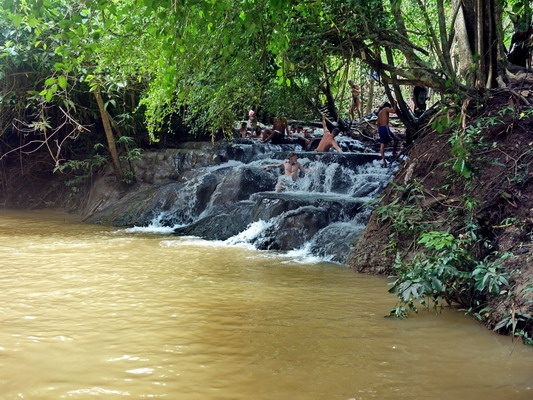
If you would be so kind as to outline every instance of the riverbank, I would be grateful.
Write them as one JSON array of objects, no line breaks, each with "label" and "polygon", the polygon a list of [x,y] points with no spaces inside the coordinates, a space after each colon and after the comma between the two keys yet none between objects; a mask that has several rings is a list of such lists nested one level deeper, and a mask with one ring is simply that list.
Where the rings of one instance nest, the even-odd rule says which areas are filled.
[{"label": "riverbank", "polygon": [[[394,275],[400,279],[395,289],[399,297],[399,305],[409,308],[411,299],[416,307],[425,307],[417,300],[426,300],[428,308],[432,306],[432,296],[445,304],[448,300],[472,315],[490,329],[520,337],[530,344],[533,337],[533,203],[533,138],[531,110],[517,112],[513,106],[515,98],[511,88],[494,92],[485,104],[469,108],[465,114],[446,114],[447,121],[463,121],[463,128],[446,122],[440,132],[430,128],[421,133],[409,153],[409,158],[386,190],[376,212],[372,214],[364,232],[357,242],[349,264],[356,271],[374,274]],[[473,280],[468,284],[462,272],[463,268],[472,268],[464,272]],[[421,235],[428,232],[437,232],[425,237],[424,243],[420,242]],[[531,91],[522,92],[532,101]],[[461,132],[461,137],[455,136],[454,130]]]},{"label": "riverbank", "polygon": [[[460,304],[489,329],[496,329],[501,333],[519,334],[526,339],[533,336],[531,320],[533,299],[532,281],[533,195],[531,164],[533,137],[529,127],[533,123],[528,114],[504,113],[509,101],[508,92],[502,91],[494,95],[475,117],[471,114],[465,137],[480,147],[467,148],[472,154],[463,160],[468,169],[458,170],[454,166],[461,143],[450,141],[454,134],[449,126],[441,132],[429,129],[419,135],[407,154],[407,161],[395,175],[394,183],[386,188],[379,206],[380,212],[372,213],[364,231],[355,242],[354,248],[346,250],[349,266],[359,272],[389,276],[399,274],[393,267],[398,257],[405,266],[426,248],[417,241],[423,231],[449,232],[461,245],[468,244],[472,259],[492,262],[495,269],[487,269],[487,278],[504,276],[508,283],[497,293],[485,291],[463,293],[458,290],[450,299],[455,305]],[[66,174],[55,173],[44,157],[40,160],[36,157],[22,167],[15,165],[3,171],[1,203],[7,207],[32,208],[57,207],[78,214],[86,222],[126,226],[134,221],[124,217],[135,215],[147,221],[154,216],[150,212],[132,213],[135,208],[142,211],[145,203],[164,204],[169,195],[156,195],[158,189],[170,182],[184,182],[191,178],[188,172],[218,164],[229,159],[242,159],[249,156],[249,147],[241,147],[229,154],[230,147],[208,142],[189,144],[180,149],[170,149],[148,152],[134,164],[136,181],[130,185],[118,184],[112,170],[104,169],[82,182]],[[464,241],[466,233],[478,235],[469,244]],[[213,193],[205,184],[199,193]],[[105,218],[99,212],[103,209],[112,210]],[[239,214],[237,208],[233,214],[229,213],[228,222]],[[219,225],[221,220],[215,217],[210,223],[214,226]],[[244,184],[233,196],[248,188]],[[202,202],[205,206],[210,200],[206,197]],[[409,229],[400,226],[399,221],[404,223]],[[304,218],[313,217],[314,211]],[[334,239],[340,236],[332,233]],[[463,306],[469,301],[470,307]]]}]

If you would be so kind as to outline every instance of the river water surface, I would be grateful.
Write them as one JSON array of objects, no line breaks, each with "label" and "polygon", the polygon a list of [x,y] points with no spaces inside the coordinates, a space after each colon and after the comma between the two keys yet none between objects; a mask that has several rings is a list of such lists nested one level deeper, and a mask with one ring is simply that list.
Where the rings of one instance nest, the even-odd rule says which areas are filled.
[{"label": "river water surface", "polygon": [[90,399],[155,398],[188,400],[315,399],[319,400],[414,399],[524,400],[533,398],[533,350],[512,339],[491,333],[460,312],[446,309],[439,315],[424,312],[405,321],[383,318],[396,301],[387,291],[387,278],[360,275],[340,265],[298,258],[297,254],[274,254],[243,247],[173,236],[83,224],[64,214],[25,213],[2,210],[0,214],[0,399]]}]

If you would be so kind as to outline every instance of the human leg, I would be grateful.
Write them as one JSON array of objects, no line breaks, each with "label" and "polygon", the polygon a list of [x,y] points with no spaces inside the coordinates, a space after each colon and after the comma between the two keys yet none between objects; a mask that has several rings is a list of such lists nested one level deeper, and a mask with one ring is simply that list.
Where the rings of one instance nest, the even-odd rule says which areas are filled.
[{"label": "human leg", "polygon": [[393,139],[393,149],[392,153],[393,157],[395,157],[399,154],[397,152],[398,140],[395,136]]},{"label": "human leg", "polygon": [[360,120],[362,119],[362,115],[361,100],[360,98],[357,98],[356,103],[355,103],[358,114]]}]

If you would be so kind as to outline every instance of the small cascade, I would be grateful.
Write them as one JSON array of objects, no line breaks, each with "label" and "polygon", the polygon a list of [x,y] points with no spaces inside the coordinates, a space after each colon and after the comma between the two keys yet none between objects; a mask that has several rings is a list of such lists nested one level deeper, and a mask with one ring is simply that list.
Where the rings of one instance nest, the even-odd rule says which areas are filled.
[{"label": "small cascade", "polygon": [[[369,146],[350,138],[342,137],[337,140],[344,151],[320,153],[305,150],[296,142],[278,145],[261,143],[256,139],[241,139],[231,142],[193,143],[182,149],[172,149],[146,155],[145,162],[137,167],[138,186],[119,199],[100,208],[86,220],[95,223],[102,223],[125,227],[144,227],[149,231],[152,226],[156,231],[220,241],[229,245],[252,246],[256,249],[286,253],[297,253],[341,263],[346,262],[354,242],[363,230],[373,207],[373,202],[392,178],[399,163],[392,161],[389,168],[382,168],[380,156],[373,143]],[[282,166],[263,169],[262,166],[280,164],[294,151],[305,171],[296,181],[285,183],[284,191],[274,190],[283,171]]]},{"label": "small cascade", "polygon": [[[200,237],[210,240],[219,240],[232,245],[249,245],[261,250],[289,252],[299,250],[326,260],[342,263],[346,262],[353,243],[363,230],[372,209],[371,203],[392,178],[395,168],[382,168],[379,154],[373,151],[364,152],[326,153],[307,152],[297,145],[268,145],[244,142],[233,145],[234,160],[215,166],[201,168],[191,172],[184,183],[176,189],[176,195],[182,199],[175,202],[172,209],[166,210],[167,222],[177,225],[174,234]],[[279,164],[287,158],[289,152],[295,152],[306,172],[281,192],[275,192],[276,183],[283,171],[281,167],[267,170],[260,168],[265,165]]]}]

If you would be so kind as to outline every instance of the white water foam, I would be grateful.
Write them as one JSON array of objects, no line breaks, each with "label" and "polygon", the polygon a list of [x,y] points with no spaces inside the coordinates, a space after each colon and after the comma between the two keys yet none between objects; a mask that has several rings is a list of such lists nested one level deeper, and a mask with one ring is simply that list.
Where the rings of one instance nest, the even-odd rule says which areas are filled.
[{"label": "white water foam", "polygon": [[152,219],[148,225],[144,226],[135,226],[118,231],[122,233],[148,233],[165,235],[166,234],[172,234],[176,228],[183,226],[184,225],[166,226],[162,223],[168,216],[168,213],[164,212],[161,212]]},{"label": "white water foam", "polygon": [[274,220],[268,221],[260,220],[250,224],[245,230],[236,235],[225,240],[224,243],[230,245],[235,245],[245,243],[250,243],[260,235],[264,231],[268,228],[274,224]]}]

